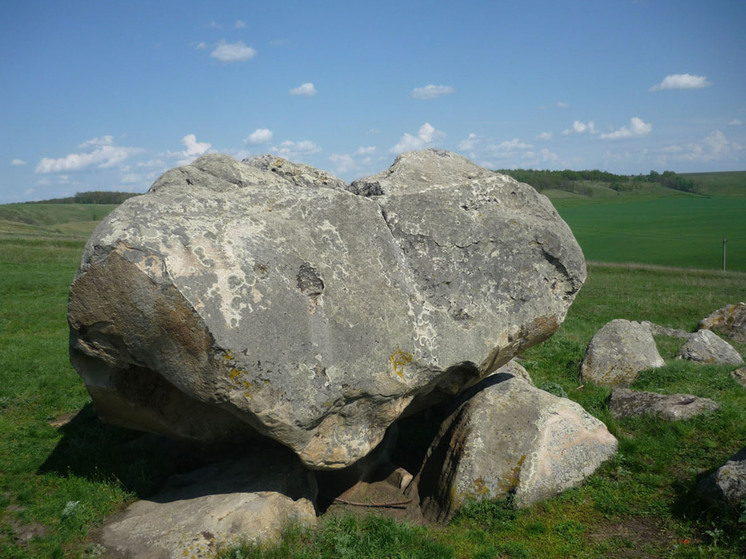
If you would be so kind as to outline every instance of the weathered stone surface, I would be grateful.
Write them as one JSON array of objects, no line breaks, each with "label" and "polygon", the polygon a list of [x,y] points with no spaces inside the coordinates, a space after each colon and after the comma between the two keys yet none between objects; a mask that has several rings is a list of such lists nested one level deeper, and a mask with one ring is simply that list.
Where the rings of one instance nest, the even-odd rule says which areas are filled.
[{"label": "weathered stone surface", "polygon": [[519,362],[513,359],[507,363],[496,370],[494,374],[505,373],[524,380],[533,386],[535,385],[528,372]]},{"label": "weathered stone surface", "polygon": [[645,324],[616,318],[603,326],[592,338],[581,366],[581,374],[583,381],[603,385],[629,385],[634,381],[639,373],[644,370],[663,366],[665,363],[658,351],[650,329]]},{"label": "weathered stone surface", "polygon": [[680,348],[678,355],[679,358],[706,364],[725,364],[740,365],[744,363],[743,359],[739,353],[730,344],[723,340],[716,334],[709,330],[700,330],[690,336],[689,340]]},{"label": "weathered stone surface", "polygon": [[714,312],[699,323],[699,329],[715,330],[738,342],[746,343],[746,302],[738,302],[740,303],[728,305]]},{"label": "weathered stone surface", "polygon": [[735,370],[730,373],[733,378],[739,382],[742,386],[746,387],[746,367],[742,367]]},{"label": "weathered stone surface", "polygon": [[701,480],[697,487],[697,492],[701,497],[709,502],[723,504],[734,507],[740,507],[743,501],[746,501],[746,448],[743,448],[729,459],[726,463],[711,474]]},{"label": "weathered stone surface", "polygon": [[615,418],[635,417],[647,414],[654,415],[668,421],[688,419],[697,415],[717,410],[719,406],[716,402],[708,398],[703,398],[687,394],[662,395],[657,393],[631,390],[624,388],[616,388],[612,392],[609,402],[609,409]]},{"label": "weathered stone surface", "polygon": [[369,198],[341,189],[341,180],[309,167],[262,155],[240,163],[225,155],[210,155],[164,174],[145,195],[128,200],[99,225],[87,245],[70,293],[71,359],[90,391],[97,411],[108,422],[179,437],[205,441],[244,440],[257,434],[270,437],[293,449],[311,468],[332,469],[351,465],[377,445],[392,421],[467,388],[508,361],[521,349],[546,339],[557,329],[585,277],[584,260],[571,232],[547,200],[528,186],[479,167],[454,153],[429,151],[404,154],[381,176],[358,181],[355,191],[378,194]]},{"label": "weathered stone surface", "polygon": [[565,489],[578,485],[617,450],[617,441],[608,431],[603,423],[589,414],[577,403],[552,395],[510,375],[497,373],[464,394],[479,390],[449,417],[429,450],[423,466],[415,481],[425,518],[445,521],[469,500],[498,499],[514,491],[516,505],[522,507],[553,496]]},{"label": "weathered stone surface", "polygon": [[171,479],[165,489],[150,499],[137,501],[107,523],[93,538],[105,547],[106,559],[173,559],[185,557],[210,558],[217,547],[230,544],[241,538],[257,541],[273,539],[287,523],[314,524],[316,520],[315,502],[316,496],[316,484],[313,474],[303,469],[297,458],[285,449],[272,449],[263,454],[206,467]]}]

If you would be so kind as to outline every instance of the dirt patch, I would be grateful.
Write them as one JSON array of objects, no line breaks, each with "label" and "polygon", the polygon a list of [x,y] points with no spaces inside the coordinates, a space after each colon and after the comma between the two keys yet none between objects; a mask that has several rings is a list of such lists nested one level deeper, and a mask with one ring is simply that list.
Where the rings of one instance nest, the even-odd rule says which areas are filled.
[{"label": "dirt patch", "polygon": [[694,541],[679,538],[671,531],[655,520],[649,519],[630,518],[622,521],[607,521],[594,527],[588,536],[591,541],[596,544],[609,544],[610,550],[603,556],[609,558],[642,558],[662,556],[663,552],[671,549],[675,544],[686,545],[691,545]]}]

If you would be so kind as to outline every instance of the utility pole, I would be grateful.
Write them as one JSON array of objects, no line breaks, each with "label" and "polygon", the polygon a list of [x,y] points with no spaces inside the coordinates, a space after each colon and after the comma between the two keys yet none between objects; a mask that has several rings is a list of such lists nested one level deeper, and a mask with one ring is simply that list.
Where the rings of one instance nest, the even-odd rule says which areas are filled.
[{"label": "utility pole", "polygon": [[723,246],[722,255],[722,270],[726,272],[726,246],[727,240],[724,236],[722,242]]}]

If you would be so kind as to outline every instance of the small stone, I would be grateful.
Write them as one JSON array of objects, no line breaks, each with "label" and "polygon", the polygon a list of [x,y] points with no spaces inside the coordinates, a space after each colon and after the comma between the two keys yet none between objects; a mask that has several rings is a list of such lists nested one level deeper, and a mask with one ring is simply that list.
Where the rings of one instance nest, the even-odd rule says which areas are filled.
[{"label": "small stone", "polygon": [[680,358],[704,364],[725,364],[740,365],[744,363],[743,359],[739,353],[732,346],[710,330],[700,330],[690,336],[689,340],[680,348],[678,356]]},{"label": "small stone", "polygon": [[692,417],[719,409],[719,405],[714,401],[710,399],[687,394],[664,395],[652,392],[636,391],[623,388],[616,388],[612,392],[609,402],[609,409],[615,419],[635,417],[647,414],[653,415],[669,421],[688,419]]}]

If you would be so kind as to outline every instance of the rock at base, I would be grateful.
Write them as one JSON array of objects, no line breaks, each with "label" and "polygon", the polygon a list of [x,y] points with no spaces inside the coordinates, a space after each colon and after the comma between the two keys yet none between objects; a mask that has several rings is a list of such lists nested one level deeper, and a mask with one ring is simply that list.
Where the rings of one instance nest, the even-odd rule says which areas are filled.
[{"label": "rock at base", "polygon": [[650,328],[644,324],[622,319],[615,319],[603,326],[592,338],[581,366],[581,376],[583,381],[601,385],[630,385],[642,370],[664,366],[665,362],[658,351]]},{"label": "rock at base", "polygon": [[701,480],[697,487],[697,493],[706,501],[717,504],[723,504],[734,507],[739,507],[746,499],[746,448],[743,448],[729,459],[726,463],[711,474]]},{"label": "rock at base", "polygon": [[709,330],[700,330],[690,336],[692,337],[680,348],[678,356],[680,358],[704,364],[723,364],[740,365],[744,363],[743,359],[739,353],[727,342],[722,339],[716,334]]},{"label": "rock at base", "polygon": [[609,402],[609,408],[612,414],[616,419],[641,416],[648,414],[653,415],[669,421],[688,419],[692,417],[719,409],[719,405],[714,401],[710,399],[687,394],[662,395],[657,393],[631,390],[624,388],[613,389]]},{"label": "rock at base", "polygon": [[734,340],[739,342],[746,343],[746,302],[738,302],[740,303],[728,305],[715,311],[699,323],[699,329],[716,330]]},{"label": "rock at base", "polygon": [[105,547],[107,559],[173,559],[185,557],[208,558],[220,546],[230,545],[243,538],[255,541],[273,540],[288,523],[313,524],[316,520],[315,504],[317,490],[315,479],[311,473],[303,469],[298,459],[285,449],[268,449],[265,453],[202,468],[185,475],[173,477],[162,491],[149,499],[137,501],[103,527],[95,539]]},{"label": "rock at base", "polygon": [[431,446],[422,468],[413,484],[417,488],[424,516],[430,521],[446,521],[469,500],[497,499],[514,492],[516,506],[523,507],[558,494],[563,490],[578,485],[616,452],[618,442],[608,431],[603,423],[589,414],[577,403],[552,395],[508,374],[494,374],[472,389],[478,391],[449,417]]}]

